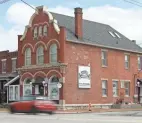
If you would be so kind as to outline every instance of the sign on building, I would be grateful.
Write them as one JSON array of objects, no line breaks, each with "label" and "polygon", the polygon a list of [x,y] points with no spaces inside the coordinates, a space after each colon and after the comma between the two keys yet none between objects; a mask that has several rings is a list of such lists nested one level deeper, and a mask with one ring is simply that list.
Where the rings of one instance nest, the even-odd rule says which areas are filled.
[{"label": "sign on building", "polygon": [[78,87],[81,88],[91,88],[91,83],[90,70],[90,66],[78,66]]}]

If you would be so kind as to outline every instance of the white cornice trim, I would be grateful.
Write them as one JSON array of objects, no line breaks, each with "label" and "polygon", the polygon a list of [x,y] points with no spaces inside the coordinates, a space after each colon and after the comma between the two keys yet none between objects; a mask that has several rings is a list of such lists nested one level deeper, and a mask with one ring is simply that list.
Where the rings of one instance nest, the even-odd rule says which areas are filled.
[{"label": "white cornice trim", "polygon": [[68,42],[77,43],[78,44],[82,44],[94,46],[99,47],[111,49],[114,49],[124,51],[136,53],[138,53],[142,54],[142,52],[130,50],[125,49],[121,48],[118,48],[107,46],[96,44],[89,43],[85,42],[81,42],[80,40],[80,42],[67,39]]}]

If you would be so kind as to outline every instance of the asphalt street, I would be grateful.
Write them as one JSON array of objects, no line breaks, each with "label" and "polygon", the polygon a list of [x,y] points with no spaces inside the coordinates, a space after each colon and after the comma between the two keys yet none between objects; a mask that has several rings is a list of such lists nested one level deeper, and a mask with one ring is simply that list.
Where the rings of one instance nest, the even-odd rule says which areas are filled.
[{"label": "asphalt street", "polygon": [[[10,114],[5,112],[1,112],[0,115],[0,123],[48,123],[67,123],[65,122],[72,123],[142,123],[142,116],[141,117],[137,117],[136,115],[140,114],[142,115],[142,112],[129,112],[123,113],[120,115],[118,115],[122,113],[91,113],[75,114],[56,114],[52,115],[42,114],[35,115],[17,114]],[[135,114],[135,117],[133,116],[124,116],[127,114]]]}]

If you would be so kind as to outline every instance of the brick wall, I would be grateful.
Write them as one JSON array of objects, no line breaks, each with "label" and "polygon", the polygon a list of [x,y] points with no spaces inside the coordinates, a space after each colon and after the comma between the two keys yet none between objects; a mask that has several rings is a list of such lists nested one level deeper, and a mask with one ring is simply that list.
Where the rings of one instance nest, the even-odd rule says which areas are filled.
[{"label": "brick wall", "polygon": [[[128,53],[126,52],[116,50],[106,49],[108,54],[108,67],[102,67],[101,64],[101,48],[91,46],[87,46],[79,44],[71,43],[67,42],[66,44],[65,53],[65,59],[68,64],[68,69],[67,67],[65,78],[66,76],[66,81],[64,86],[65,88],[64,96],[67,104],[86,103],[92,102],[93,103],[110,103],[114,102],[117,98],[113,98],[112,91],[112,80],[115,79],[119,80],[118,85],[119,93],[121,89],[120,86],[120,80],[130,80],[130,97],[126,97],[124,101],[131,101],[133,100],[134,90],[134,74],[138,72],[137,61],[137,55],[138,54],[130,53],[130,69],[126,70],[124,66],[124,53]],[[78,65],[87,65],[90,64],[91,70],[91,89],[79,89],[78,86],[78,77],[77,79],[78,71]],[[108,79],[108,96],[106,97],[102,97],[102,90],[101,79]],[[141,72],[139,76],[142,76]]]},{"label": "brick wall", "polygon": [[15,51],[11,52],[7,51],[1,51],[0,53],[0,75],[2,72],[2,60],[1,62],[2,59],[6,59],[6,73],[11,73],[12,71],[12,59],[10,58],[17,58],[17,53],[19,52]]}]

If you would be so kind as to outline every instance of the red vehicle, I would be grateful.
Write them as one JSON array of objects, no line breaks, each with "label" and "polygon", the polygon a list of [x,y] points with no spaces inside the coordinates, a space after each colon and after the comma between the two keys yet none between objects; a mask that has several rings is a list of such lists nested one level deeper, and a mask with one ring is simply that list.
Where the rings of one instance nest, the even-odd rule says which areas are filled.
[{"label": "red vehicle", "polygon": [[13,102],[9,104],[9,109],[10,113],[34,113],[32,114],[41,113],[45,113],[52,114],[57,110],[57,106],[55,102],[54,104],[54,102],[47,99],[47,97],[43,97],[39,96],[41,97],[31,96],[27,96],[29,97],[23,97],[19,100],[21,101],[15,102]]}]

